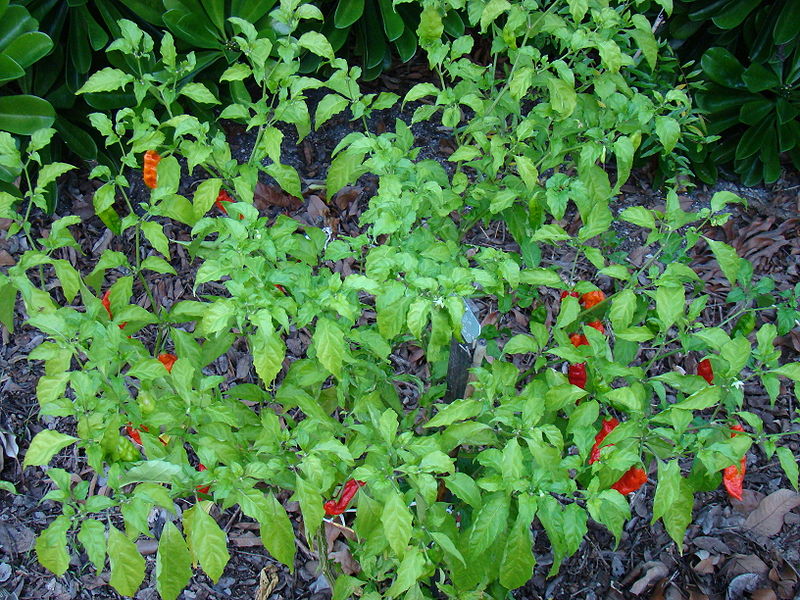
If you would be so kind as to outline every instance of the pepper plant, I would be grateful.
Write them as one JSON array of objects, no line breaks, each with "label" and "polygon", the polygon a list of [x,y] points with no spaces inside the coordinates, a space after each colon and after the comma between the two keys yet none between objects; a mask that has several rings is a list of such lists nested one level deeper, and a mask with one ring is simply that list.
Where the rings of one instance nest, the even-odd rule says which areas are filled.
[{"label": "pepper plant", "polygon": [[[551,576],[581,546],[591,519],[605,526],[618,543],[630,513],[628,493],[653,495],[652,512],[680,547],[692,514],[693,496],[744,476],[743,457],[757,444],[765,460],[776,455],[796,488],[796,459],[745,405],[744,383],[763,385],[775,402],[783,378],[800,380],[800,364],[782,365],[773,341],[796,321],[798,290],[777,292],[728,246],[703,235],[706,225],[726,222],[725,205],[740,200],[726,191],[713,196],[710,208],[686,213],[671,189],[663,211],[631,206],[614,218],[611,207],[644,137],[669,160],[696,123],[689,99],[678,89],[639,88],[622,67],[643,60],[656,67],[659,55],[647,20],[626,3],[468,1],[460,6],[426,3],[418,35],[440,84],[419,84],[403,100],[431,99],[415,110],[413,120],[438,119],[459,144],[448,165],[421,159],[410,126],[398,118],[390,132],[355,131],[339,143],[327,177],[328,198],[366,171],[379,177],[378,191],[361,217],[363,232],[353,238],[284,217],[264,218],[251,203],[260,171],[268,173],[291,195],[303,192],[299,175],[282,160],[280,122],[293,124],[302,138],[312,125],[304,90],[325,89],[314,115],[315,127],[347,108],[356,121],[399,100],[394,94],[361,95],[354,70],[336,58],[321,35],[293,35],[302,18],[319,16],[311,6],[284,0],[271,16],[290,32],[270,59],[271,42],[242,20],[230,21],[246,62],[232,66],[223,77],[242,82],[249,94],[220,113],[257,131],[251,156],[237,161],[216,125],[170,111],[184,88],[178,75],[191,58],[178,56],[165,34],[158,78],[105,70],[89,78],[84,91],[134,87],[140,103],[111,115],[94,114],[92,120],[110,144],[120,145],[128,168],[139,169],[145,150],[160,154],[148,199],[134,206],[129,194],[131,172],[93,171],[105,183],[95,196],[97,214],[135,242],[131,255],[106,250],[90,273],[79,273],[58,257],[60,248],[75,244],[64,219],[0,281],[20,292],[29,323],[48,337],[29,357],[46,365],[36,391],[42,414],[75,418],[75,436],[44,429],[32,440],[24,465],[48,465],[59,451],[75,443],[91,468],[106,479],[109,495],[90,495],[88,482],[55,467],[48,471],[56,488],[46,496],[64,508],[37,541],[38,560],[57,575],[68,569],[71,548],[84,553],[99,571],[110,563],[112,587],[124,595],[135,595],[145,576],[145,562],[134,543],[140,536],[157,537],[156,586],[163,599],[176,599],[197,566],[216,581],[229,561],[225,534],[212,515],[212,502],[224,510],[234,506],[261,525],[261,539],[272,557],[293,569],[296,536],[317,552],[336,598],[503,598],[530,579],[534,566],[532,524],[547,536],[552,552]],[[442,402],[451,339],[461,339],[465,300],[478,298],[506,313],[522,297],[532,309],[529,324],[473,368],[469,392],[451,403]],[[132,304],[133,289],[149,292],[146,269],[176,277],[170,256],[179,245],[198,263],[192,296],[167,307]],[[686,254],[701,243],[710,247],[731,287],[721,324],[702,322],[709,299]],[[493,68],[467,60],[472,38],[440,41],[447,6],[465,8],[472,25],[493,37]],[[357,576],[341,574],[328,558],[323,523],[328,519],[353,531],[350,549],[361,570]],[[636,268],[622,251],[608,251],[616,220],[646,230],[649,259]],[[235,386],[216,372],[215,361],[234,347],[249,349],[255,377]],[[483,246],[470,235],[479,223],[507,229],[520,249]],[[327,80],[300,76],[298,58],[303,47],[319,55],[332,70]],[[411,346],[422,350],[425,378],[397,367],[396,350]],[[166,218],[191,226],[190,241],[169,240],[161,227]],[[136,54],[149,42],[131,24],[118,47]],[[575,275],[579,259],[608,280],[603,289]],[[210,174],[188,197],[179,181],[197,168]],[[156,506],[174,515],[159,533],[147,518]],[[288,498],[299,503],[297,530],[282,504]],[[48,270],[54,269],[62,290],[44,289]],[[2,215],[26,223],[5,199]],[[187,92],[216,102],[210,89]],[[603,168],[613,155],[615,179]],[[582,224],[569,234],[566,217]],[[8,148],[3,157],[27,162]],[[334,267],[347,258],[352,273]]]}]

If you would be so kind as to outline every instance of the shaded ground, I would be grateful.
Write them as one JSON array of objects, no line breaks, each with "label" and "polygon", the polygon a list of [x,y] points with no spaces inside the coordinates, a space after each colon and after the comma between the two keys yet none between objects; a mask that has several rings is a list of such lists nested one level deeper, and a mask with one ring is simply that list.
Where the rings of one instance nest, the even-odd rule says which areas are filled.
[{"label": "shaded ground", "polygon": [[[537,531],[535,549],[538,562],[532,581],[514,594],[517,599],[562,598],[643,598],[677,600],[756,598],[760,600],[796,598],[800,550],[800,496],[791,490],[775,458],[767,459],[758,449],[749,453],[744,502],[729,501],[723,490],[698,496],[682,554],[659,523],[650,527],[653,485],[645,485],[633,498],[634,517],[627,525],[618,549],[604,528],[590,524],[590,536],[554,579],[546,576],[552,562],[546,537]],[[0,477],[15,484],[20,494],[14,497],[0,490],[0,598],[63,600],[118,597],[107,584],[107,575],[97,576],[84,558],[74,553],[72,567],[63,578],[55,578],[38,565],[32,550],[34,537],[51,519],[57,505],[41,499],[52,487],[42,468],[20,469],[15,443],[21,458],[35,433],[51,424],[66,432],[74,426],[68,419],[38,418],[35,387],[41,368],[25,356],[45,338],[39,333],[21,325],[12,334],[0,326],[0,439],[6,454]],[[255,525],[232,508],[216,517],[229,536],[232,559],[216,586],[200,573],[181,597],[190,600],[214,598],[249,599],[324,599],[330,596],[326,581],[317,574],[318,557],[300,541],[294,575],[270,558],[261,546]],[[755,264],[757,275],[771,275],[782,290],[797,284],[800,255],[799,178],[794,174],[769,189],[746,189],[719,183],[718,188],[731,189],[749,200],[749,207],[735,207],[729,224],[705,233],[727,242]],[[298,168],[304,183],[303,202],[293,201],[266,180],[257,192],[256,205],[264,215],[288,214],[310,225],[330,227],[334,235],[357,235],[361,230],[357,220],[375,189],[376,180],[368,175],[327,203],[321,191],[332,148],[354,126],[342,115],[299,144],[287,129],[283,161]],[[59,214],[79,214],[85,219],[72,229],[84,255],[66,248],[61,256],[86,273],[105,248],[130,251],[130,240],[112,237],[92,211],[91,196],[97,185],[85,179],[85,173],[67,176]],[[797,400],[786,387],[773,407],[762,390],[746,388],[746,407],[764,420],[767,433],[796,432],[784,441],[797,456],[800,452]],[[156,301],[166,306],[190,297],[195,268],[182,248],[174,244],[174,265],[179,277],[150,274]],[[710,295],[709,320],[723,302],[728,289],[709,251],[698,246],[693,265],[703,277]],[[531,307],[501,314],[490,301],[478,301],[479,318],[502,334],[527,329]],[[212,368],[235,384],[256,380],[246,348],[236,346],[214,363]],[[427,157],[445,160],[453,146],[446,132],[423,123],[412,128]],[[626,185],[614,209],[636,204],[654,207],[664,204],[641,174]],[[499,224],[486,230],[477,226],[468,239],[471,244],[516,249],[511,238]],[[421,349],[404,345],[391,356],[398,370],[426,377]],[[12,266],[26,248],[24,238],[0,239],[0,267]],[[407,88],[425,75],[413,68],[382,79],[382,89]],[[618,232],[633,264],[641,264],[648,250],[630,231]],[[58,456],[57,464],[89,480],[90,476],[79,456],[68,451]],[[800,348],[800,326],[778,340],[785,356],[796,358]],[[234,125],[227,130],[232,143],[244,155],[253,140]],[[681,198],[686,208],[707,203],[712,191],[701,188]],[[355,569],[335,528],[329,528],[329,538],[339,551],[337,560]],[[170,239],[189,240],[188,228],[169,221],[164,232]],[[601,288],[611,289],[610,281],[597,277],[589,265],[579,264],[577,278],[593,278]],[[307,342],[301,335],[287,341],[288,354],[302,357]],[[392,128],[397,110],[373,118],[372,129]],[[151,569],[137,599],[157,598]],[[45,234],[51,220],[43,215],[33,216],[34,238]],[[544,256],[545,265],[572,265],[572,255]],[[154,563],[154,543],[146,539],[139,544],[151,568]],[[146,308],[150,303],[143,291],[134,289],[135,301]],[[353,265],[340,261],[329,266],[345,274]],[[145,192],[141,181],[134,182],[133,195]],[[676,363],[688,370],[695,366],[676,358]],[[187,176],[184,193],[197,183]],[[554,297],[542,299],[546,306],[556,305]],[[297,506],[287,504],[290,514],[298,515]]]}]

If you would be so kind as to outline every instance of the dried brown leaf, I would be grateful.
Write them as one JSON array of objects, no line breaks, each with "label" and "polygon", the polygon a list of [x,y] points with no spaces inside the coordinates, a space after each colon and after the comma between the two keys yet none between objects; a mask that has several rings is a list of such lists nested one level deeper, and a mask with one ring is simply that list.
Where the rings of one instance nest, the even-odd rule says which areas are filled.
[{"label": "dried brown leaf", "polygon": [[347,545],[341,542],[337,542],[334,551],[328,553],[328,558],[329,558],[340,564],[344,573],[350,575],[356,575],[361,571],[359,563],[353,558]]},{"label": "dried brown leaf", "polygon": [[259,585],[255,595],[255,600],[266,600],[269,598],[279,582],[279,571],[276,565],[269,563],[260,571],[259,581]]},{"label": "dried brown leaf", "polygon": [[773,536],[780,532],[785,514],[800,505],[800,494],[787,489],[781,489],[768,495],[762,500],[757,509],[750,514],[743,525],[744,530],[752,531],[763,536]]},{"label": "dried brown leaf", "polygon": [[753,554],[743,555],[745,554],[734,554],[726,564],[724,569],[727,577],[732,578],[745,573],[753,573],[761,575],[766,575],[768,571],[767,565],[757,556]]},{"label": "dried brown leaf", "polygon": [[777,594],[772,590],[768,588],[762,588],[754,591],[751,597],[754,600],[778,600]]},{"label": "dried brown leaf", "polygon": [[663,563],[656,561],[652,561],[646,563],[641,566],[640,571],[644,574],[630,586],[630,593],[638,596],[657,581],[662,578],[668,576],[668,569]]},{"label": "dried brown leaf", "polygon": [[254,196],[254,204],[261,212],[271,206],[275,206],[291,210],[296,210],[302,206],[302,202],[300,199],[290,195],[276,185],[269,185],[262,182],[258,182],[255,189]]}]

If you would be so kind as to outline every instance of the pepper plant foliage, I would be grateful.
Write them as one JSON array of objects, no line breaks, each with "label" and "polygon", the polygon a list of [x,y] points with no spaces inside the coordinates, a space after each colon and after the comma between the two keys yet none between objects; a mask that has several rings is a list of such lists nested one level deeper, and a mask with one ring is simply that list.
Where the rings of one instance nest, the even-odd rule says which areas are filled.
[{"label": "pepper plant foliage", "polygon": [[[328,197],[365,172],[377,174],[380,188],[362,217],[365,232],[357,237],[337,236],[284,216],[267,220],[251,205],[258,174],[264,170],[295,196],[302,190],[299,175],[282,161],[279,122],[293,124],[302,139],[312,128],[305,90],[325,90],[312,119],[316,127],[347,107],[356,120],[401,100],[393,94],[362,95],[351,70],[317,33],[294,34],[302,19],[320,17],[312,6],[284,0],[271,16],[290,33],[271,44],[244,20],[231,20],[245,60],[221,76],[262,92],[222,109],[221,117],[239,120],[258,133],[250,158],[238,162],[215,124],[170,111],[177,94],[217,101],[203,85],[181,83],[191,57],[177,56],[169,34],[161,41],[158,77],[105,69],[88,79],[84,91],[135,89],[139,104],[92,120],[109,145],[122,147],[127,165],[138,169],[145,149],[160,153],[154,190],[135,207],[129,197],[130,174],[99,167],[91,175],[105,181],[94,198],[96,212],[116,231],[134,241],[131,257],[106,249],[90,273],[78,273],[59,253],[73,241],[67,216],[0,281],[2,288],[19,290],[30,323],[49,337],[29,356],[46,364],[37,392],[42,414],[75,418],[76,436],[45,429],[31,443],[24,465],[45,465],[72,443],[107,483],[107,495],[90,494],[90,483],[55,467],[47,471],[56,487],[46,498],[62,503],[63,513],[38,537],[38,559],[57,575],[68,569],[70,550],[84,552],[98,571],[110,563],[110,584],[123,595],[134,595],[145,575],[145,562],[133,542],[156,534],[147,518],[155,506],[176,514],[157,536],[156,583],[162,598],[175,599],[197,566],[216,581],[229,558],[225,534],[211,515],[211,499],[223,509],[235,506],[261,524],[261,538],[272,556],[293,569],[296,535],[305,537],[323,561],[337,598],[503,598],[530,578],[534,564],[532,523],[546,535],[553,553],[551,575],[579,548],[592,518],[619,540],[630,513],[628,498],[612,487],[626,473],[648,472],[654,513],[679,546],[692,516],[692,494],[720,486],[722,470],[739,462],[755,441],[767,459],[776,454],[796,487],[797,464],[745,406],[743,383],[761,383],[775,400],[782,376],[798,381],[800,365],[781,366],[773,341],[797,320],[796,293],[780,295],[727,245],[706,238],[731,286],[723,323],[700,322],[708,298],[685,253],[703,240],[703,226],[726,221],[725,204],[739,199],[722,192],[697,214],[682,210],[675,191],[667,191],[665,211],[628,207],[618,218],[648,231],[649,260],[635,269],[622,251],[604,252],[614,238],[609,204],[629,174],[635,153],[645,139],[667,159],[694,133],[692,103],[680,89],[641,91],[623,67],[642,61],[658,69],[658,51],[648,21],[628,2],[425,2],[418,37],[441,84],[418,84],[403,101],[424,99],[413,120],[435,119],[452,129],[458,144],[448,170],[434,160],[420,160],[409,126],[398,119],[392,132],[353,132],[338,145],[327,178]],[[516,302],[535,303],[528,332],[515,335],[474,370],[473,394],[447,405],[442,400],[450,339],[460,335],[465,299],[481,297],[507,311]],[[361,486],[343,517],[356,534],[349,547],[362,570],[345,576],[325,560],[324,507],[349,479]],[[133,289],[150,294],[145,271],[176,276],[170,261],[179,244],[198,262],[194,299],[146,309],[131,302]],[[588,261],[610,281],[604,300],[586,309],[569,293],[546,317],[547,289],[595,292],[592,282],[574,280],[574,269],[542,265],[544,252]],[[467,59],[473,40],[465,36],[443,44],[441,18],[449,8],[465,8],[472,25],[493,38],[494,69]],[[231,385],[209,367],[235,344],[249,349],[259,384]],[[477,223],[503,223],[521,248],[515,253],[464,241]],[[426,381],[397,369],[392,351],[409,344],[423,348],[430,377]],[[711,360],[714,384],[691,372],[664,372],[662,358],[672,355]],[[114,46],[138,60],[153,43],[130,23]],[[329,69],[326,79],[298,75],[302,49],[317,53]],[[190,197],[177,193],[184,166],[210,173]],[[169,240],[161,227],[167,218],[192,226],[191,241]],[[287,362],[286,337],[301,332],[309,344],[303,356]],[[565,373],[568,364],[586,363],[585,389],[570,384]],[[2,212],[27,234],[26,221],[3,195]],[[301,528],[295,532],[282,500],[299,502]],[[417,387],[417,397],[403,403],[394,384],[403,381]],[[595,446],[595,435],[612,416],[621,423]],[[222,189],[232,198],[224,215],[212,208]],[[560,226],[567,213],[582,222],[575,236]],[[345,276],[332,268],[341,259],[352,259],[353,272]],[[179,357],[169,370],[157,357],[165,352]],[[44,289],[51,268],[62,290]],[[778,326],[756,316],[778,309]],[[125,426],[137,429],[141,446],[123,433]],[[730,428],[741,420],[748,429],[732,437]],[[616,165],[614,181],[602,167]],[[589,343],[569,343],[576,332]]]}]

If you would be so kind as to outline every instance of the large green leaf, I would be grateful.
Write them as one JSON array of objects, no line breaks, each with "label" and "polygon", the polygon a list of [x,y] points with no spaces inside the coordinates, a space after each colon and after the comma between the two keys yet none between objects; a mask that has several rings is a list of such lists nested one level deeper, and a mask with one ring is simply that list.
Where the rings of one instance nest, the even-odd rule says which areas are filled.
[{"label": "large green leaf", "polygon": [[145,564],[144,558],[139,552],[135,544],[113,526],[109,526],[109,530],[107,550],[111,567],[111,576],[109,583],[116,591],[125,596],[134,596],[144,578]]},{"label": "large green leaf", "polygon": [[707,76],[713,81],[727,88],[742,89],[746,86],[742,78],[745,69],[736,58],[729,50],[719,47],[713,47],[706,51],[701,60],[701,65]]},{"label": "large green leaf", "polygon": [[24,33],[36,30],[37,24],[25,7],[18,5],[10,5],[0,20],[0,51],[5,50],[10,44]]},{"label": "large green leaf", "polygon": [[162,600],[175,600],[189,581],[192,575],[191,562],[191,555],[183,537],[173,523],[167,522],[164,528],[159,542],[156,560],[156,586]]},{"label": "large green leaf", "polygon": [[0,54],[0,84],[22,77],[26,74],[24,70],[15,60],[7,56]]},{"label": "large green leaf", "polygon": [[762,0],[735,0],[727,5],[724,10],[720,11],[712,20],[714,24],[723,29],[732,29],[739,26],[750,13],[758,6],[762,3]]},{"label": "large green leaf", "polygon": [[43,57],[48,54],[53,47],[53,42],[47,34],[37,31],[24,33],[10,43],[5,50],[4,55],[12,59],[23,68],[26,68]]},{"label": "large green leaf", "polygon": [[343,29],[349,27],[361,18],[364,11],[364,0],[339,0],[334,16],[334,21],[336,28]]}]

